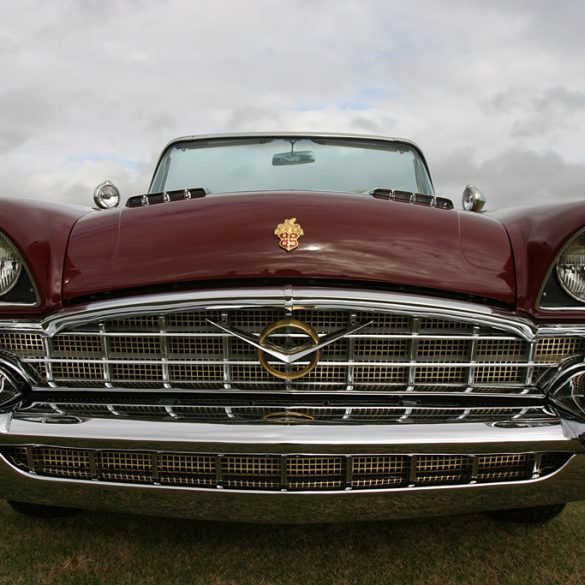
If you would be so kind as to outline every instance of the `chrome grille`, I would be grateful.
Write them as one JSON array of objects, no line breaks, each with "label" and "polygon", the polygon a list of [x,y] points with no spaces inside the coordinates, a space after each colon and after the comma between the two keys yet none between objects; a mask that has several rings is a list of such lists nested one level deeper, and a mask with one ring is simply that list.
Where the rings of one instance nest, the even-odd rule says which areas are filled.
[{"label": "chrome grille", "polygon": [[335,491],[352,489],[367,490],[404,487],[410,488],[515,481],[527,481],[554,473],[567,462],[571,455],[567,453],[506,453],[473,455],[463,454],[384,455],[242,454],[178,453],[173,452],[96,450],[38,446],[2,447],[1,453],[12,465],[25,472],[47,477],[155,485],[171,485],[194,488],[200,487],[263,491]]},{"label": "chrome grille", "polygon": [[[41,386],[93,388],[130,388],[267,391],[305,391],[442,392],[503,393],[538,392],[534,387],[541,375],[564,359],[585,351],[583,337],[547,336],[528,341],[509,331],[462,320],[369,311],[302,309],[289,312],[276,308],[172,311],[119,317],[67,327],[51,337],[36,332],[0,331],[0,347],[22,359],[37,371]],[[253,347],[213,326],[209,321],[220,321],[258,336],[269,324],[291,316],[311,326],[322,336],[359,323],[371,322],[367,327],[324,348],[318,365],[310,374],[290,382],[277,379],[262,368]],[[271,357],[268,362],[276,368],[294,370],[307,366],[308,358],[288,366]]]}]

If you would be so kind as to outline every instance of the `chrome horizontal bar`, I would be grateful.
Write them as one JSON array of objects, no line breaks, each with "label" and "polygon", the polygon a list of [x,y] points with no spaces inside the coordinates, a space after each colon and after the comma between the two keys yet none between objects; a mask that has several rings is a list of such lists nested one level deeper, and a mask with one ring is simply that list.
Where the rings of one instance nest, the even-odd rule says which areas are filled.
[{"label": "chrome horizontal bar", "polygon": [[[121,338],[137,336],[155,338],[167,337],[176,338],[230,338],[234,337],[226,333],[204,332],[184,332],[131,330],[117,332],[76,330],[77,331],[63,331],[59,333],[59,337],[102,337]],[[484,341],[517,341],[518,337],[493,335],[452,335],[448,333],[442,334],[377,334],[366,333],[362,334],[346,334],[343,339],[365,339],[410,340],[414,338],[424,340],[472,341],[476,339]],[[304,334],[275,334],[270,337],[279,338],[304,338]],[[319,334],[320,338],[326,334]]]},{"label": "chrome horizontal bar", "polygon": [[[125,408],[172,408],[175,412],[184,409],[211,409],[218,410],[236,409],[239,411],[271,410],[280,409],[284,411],[301,409],[319,412],[327,412],[335,410],[345,411],[347,407],[338,405],[313,405],[309,403],[295,402],[286,405],[272,404],[263,404],[253,405],[224,403],[219,399],[211,404],[202,403],[190,404],[175,404],[170,406],[165,404],[159,403],[122,402],[114,405]],[[367,404],[352,405],[352,410],[359,411],[381,411],[386,412],[403,411],[407,408],[414,413],[421,411],[465,411],[471,413],[478,411],[494,411],[544,410],[545,406],[533,404],[528,406],[497,404],[487,406],[483,405],[478,406],[470,405],[463,406],[442,404],[438,405],[429,404],[425,405],[395,405],[389,406],[376,404],[372,405]],[[97,407],[108,406],[109,403],[74,401],[60,402],[56,401],[46,402],[35,401],[29,406],[20,408],[14,413],[17,418],[22,413],[26,413],[39,408],[50,408],[62,414],[66,411],[59,409],[66,409],[72,405],[78,406]]]},{"label": "chrome horizontal bar", "polygon": [[[345,384],[334,382],[319,382],[318,387],[325,386],[325,391],[311,389],[318,385],[310,382],[297,382],[295,386],[302,387],[298,389],[292,388],[285,392],[278,390],[273,391],[280,395],[311,395],[323,397],[328,392],[341,396],[358,396],[362,397],[373,396],[377,397],[403,395],[418,398],[422,394],[428,393],[427,387],[456,388],[458,391],[432,392],[432,396],[450,398],[471,396],[491,399],[509,396],[535,398],[544,398],[543,393],[536,388],[530,387],[526,389],[523,384],[488,384],[473,386],[480,391],[469,392],[467,384],[417,384],[418,391],[414,393],[412,389],[404,390],[408,385],[401,383],[390,383],[383,385],[390,387],[390,390],[336,390],[329,387],[336,388]],[[79,391],[85,394],[96,392],[103,394],[121,392],[129,394],[160,394],[162,389],[166,390],[160,380],[144,381],[145,384],[157,384],[157,387],[134,387],[116,386],[114,382],[108,386],[88,385],[97,384],[98,380],[89,380],[87,385],[80,388],[71,386],[60,386],[55,383],[49,387],[33,386],[33,392],[44,392],[69,393],[73,391]],[[208,394],[211,390],[219,395],[230,394],[241,396],[250,393],[250,389],[238,389],[238,385],[260,387],[264,386],[268,387],[267,394],[275,384],[271,382],[250,382],[238,381],[234,382],[233,387],[217,389],[218,381],[197,381],[180,381],[179,384],[203,386],[207,384],[209,388],[174,386],[170,391],[179,394]],[[512,394],[508,392],[481,392],[481,388],[500,388],[504,390],[517,389],[523,392],[516,392]],[[371,383],[364,383],[359,385],[365,388],[378,388],[381,384]],[[80,383],[77,379],[60,379],[58,383]],[[302,389],[305,385],[309,390]]]},{"label": "chrome horizontal bar", "polygon": [[511,406],[496,404],[492,406],[424,405],[409,406],[403,405],[382,406],[365,404],[349,407],[335,404],[324,406],[307,403],[265,404],[250,406],[234,403],[224,403],[220,400],[212,404],[204,403],[175,404],[171,406],[158,403],[131,402],[109,403],[71,400],[63,403],[53,398],[52,402],[36,402],[15,412],[15,417],[45,417],[56,413],[69,416],[94,416],[101,417],[110,415],[141,419],[147,417],[156,420],[209,420],[240,423],[244,420],[250,422],[263,420],[268,424],[284,421],[274,420],[290,416],[289,423],[296,423],[303,424],[322,423],[333,424],[340,421],[351,423],[409,424],[414,421],[452,422],[457,421],[490,422],[518,420],[528,421],[537,419],[543,422],[557,422],[557,418],[542,405],[521,405],[517,403]]},{"label": "chrome horizontal bar", "polygon": [[573,452],[585,452],[585,448],[577,436],[571,436],[571,432],[584,432],[583,424],[574,429],[561,424],[527,425],[521,422],[502,425],[497,423],[417,424],[402,426],[370,425],[347,425],[341,434],[335,425],[302,425],[252,424],[227,425],[219,423],[178,423],[174,421],[161,421],[126,419],[122,422],[118,419],[85,417],[77,420],[71,416],[65,420],[58,414],[34,421],[4,413],[0,418],[0,445],[26,443],[81,447],[114,448],[137,440],[144,449],[168,449],[181,451],[206,450],[217,452],[257,452],[262,444],[269,452],[296,453],[301,445],[303,451],[309,453],[321,453],[324,447],[332,453],[375,453],[418,452],[473,453],[494,450],[516,452],[521,449],[554,451],[564,449]]},{"label": "chrome horizontal bar", "polygon": [[[169,365],[226,365],[259,366],[258,361],[246,360],[225,360],[220,358],[203,360],[163,358],[147,359],[83,358],[23,358],[22,361],[28,363],[72,363],[105,364],[159,365],[163,362]],[[432,361],[425,362],[421,361],[337,361],[319,360],[319,366],[351,366],[374,367],[401,367],[405,368],[414,367],[469,367],[473,366],[477,368],[486,367],[514,367],[521,368],[534,366],[545,367],[557,366],[556,362],[487,362],[478,361],[473,363],[467,362]],[[296,365],[307,365],[310,360],[299,360]],[[268,360],[268,364],[283,364],[276,360]]]}]

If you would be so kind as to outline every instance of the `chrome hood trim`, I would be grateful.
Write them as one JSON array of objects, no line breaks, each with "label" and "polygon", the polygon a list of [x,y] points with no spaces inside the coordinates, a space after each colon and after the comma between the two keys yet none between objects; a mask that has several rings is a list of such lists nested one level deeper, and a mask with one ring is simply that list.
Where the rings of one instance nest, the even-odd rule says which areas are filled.
[{"label": "chrome hood trim", "polygon": [[12,321],[0,322],[0,327],[7,330],[13,329],[42,332],[52,337],[64,328],[108,318],[114,318],[129,314],[141,315],[156,311],[162,313],[179,310],[200,309],[230,309],[266,307],[271,308],[283,308],[290,311],[301,308],[374,310],[414,316],[442,318],[456,318],[460,320],[503,329],[530,341],[534,339],[538,331],[553,335],[585,335],[585,326],[568,325],[568,329],[561,326],[539,328],[529,320],[512,313],[469,302],[448,300],[425,296],[378,292],[369,290],[316,288],[291,286],[256,288],[241,288],[146,295],[84,304],[62,310],[38,322]]}]

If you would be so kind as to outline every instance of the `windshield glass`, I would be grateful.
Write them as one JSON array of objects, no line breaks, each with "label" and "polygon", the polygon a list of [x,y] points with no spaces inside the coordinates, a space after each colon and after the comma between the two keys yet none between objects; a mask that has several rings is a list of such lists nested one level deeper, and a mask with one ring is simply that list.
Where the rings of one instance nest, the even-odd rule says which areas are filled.
[{"label": "windshield glass", "polygon": [[164,155],[156,172],[151,188],[151,192],[200,187],[212,193],[267,190],[306,190],[348,192],[367,192],[377,188],[395,189],[433,195],[432,185],[422,159],[415,149],[404,143],[350,139],[300,138],[286,138],[214,139],[187,141],[174,144]]}]

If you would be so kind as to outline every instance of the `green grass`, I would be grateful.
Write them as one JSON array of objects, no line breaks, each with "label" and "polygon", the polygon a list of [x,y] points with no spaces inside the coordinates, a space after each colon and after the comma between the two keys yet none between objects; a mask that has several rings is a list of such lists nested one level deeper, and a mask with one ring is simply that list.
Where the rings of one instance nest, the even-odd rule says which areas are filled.
[{"label": "green grass", "polygon": [[81,584],[223,584],[376,584],[380,583],[440,585],[459,584],[545,584],[582,585],[585,581],[585,503],[570,505],[561,516],[544,526],[501,524],[480,515],[380,523],[297,526],[278,526],[213,523],[128,515],[101,514],[87,512],[68,518],[35,520],[21,516],[0,502],[0,584]]}]

